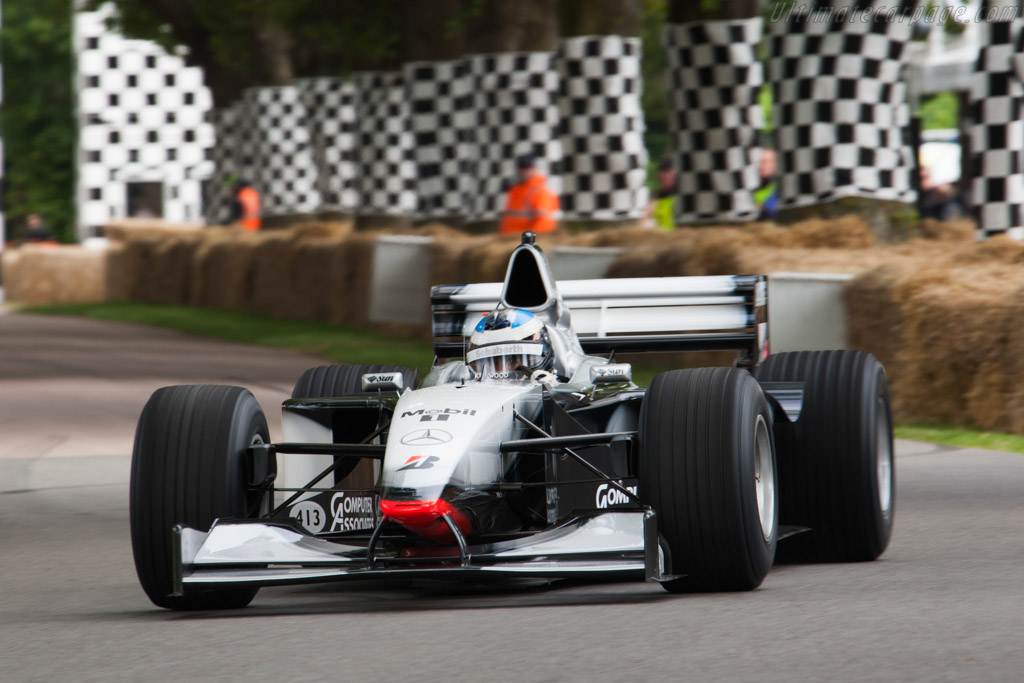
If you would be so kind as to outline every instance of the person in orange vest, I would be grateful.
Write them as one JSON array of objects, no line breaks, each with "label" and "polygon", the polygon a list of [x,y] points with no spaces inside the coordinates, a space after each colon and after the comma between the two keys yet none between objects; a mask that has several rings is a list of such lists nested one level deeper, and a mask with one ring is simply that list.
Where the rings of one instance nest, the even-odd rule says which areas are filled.
[{"label": "person in orange vest", "polygon": [[546,185],[546,177],[537,170],[536,158],[531,155],[524,155],[517,159],[519,182],[509,190],[499,229],[499,234],[518,234],[528,231],[539,233],[547,233],[556,230],[559,211],[559,198]]},{"label": "person in orange vest", "polygon": [[245,231],[254,232],[261,230],[261,200],[259,192],[243,179],[238,179],[232,184],[233,199],[231,213],[231,222],[241,224]]}]

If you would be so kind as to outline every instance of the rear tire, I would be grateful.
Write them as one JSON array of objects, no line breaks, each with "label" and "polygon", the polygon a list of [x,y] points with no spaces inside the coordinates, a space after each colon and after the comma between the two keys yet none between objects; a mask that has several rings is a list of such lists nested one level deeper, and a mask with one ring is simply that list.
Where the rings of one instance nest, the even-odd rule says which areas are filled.
[{"label": "rear tire", "polygon": [[774,561],[778,523],[772,417],[765,395],[748,371],[724,368],[667,371],[655,377],[641,407],[638,473],[641,499],[655,510],[662,539],[667,544],[672,573],[684,576],[662,584],[669,592],[750,590],[760,585]]},{"label": "rear tire", "polygon": [[253,395],[246,389],[231,386],[195,385],[166,387],[155,391],[140,415],[135,439],[130,480],[130,520],[133,554],[140,583],[151,601],[157,606],[179,610],[226,609],[244,607],[254,598],[258,589],[187,590],[185,596],[171,596],[173,581],[172,528],[178,523],[206,532],[217,518],[243,518],[257,515],[266,495],[248,490],[245,453],[252,444],[270,442],[265,416]]},{"label": "rear tire", "polygon": [[760,381],[804,382],[804,400],[801,416],[795,425],[781,425],[778,436],[782,523],[811,528],[783,541],[779,548],[780,559],[791,561],[872,561],[886,549],[891,535],[895,506],[895,473],[891,412],[886,377],[882,365],[869,353],[850,351],[808,351],[772,355],[755,372]]}]

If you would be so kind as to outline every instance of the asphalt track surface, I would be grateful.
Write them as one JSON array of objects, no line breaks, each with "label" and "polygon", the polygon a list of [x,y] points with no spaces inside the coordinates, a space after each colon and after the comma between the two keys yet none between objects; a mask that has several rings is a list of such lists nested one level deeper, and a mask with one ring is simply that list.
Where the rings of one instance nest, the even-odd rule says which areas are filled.
[{"label": "asphalt track surface", "polygon": [[227,382],[251,386],[271,416],[299,373],[317,360],[243,345],[213,342],[148,328],[60,318],[0,314],[0,652],[0,681],[256,681],[275,680],[440,681],[1008,681],[1024,681],[1024,456],[902,442],[897,445],[898,490],[896,531],[888,551],[875,563],[775,567],[759,590],[750,593],[671,596],[655,585],[624,583],[503,589],[434,585],[343,584],[262,590],[250,608],[220,613],[182,614],[152,608],[136,582],[129,543],[127,511],[129,455],[135,419],[150,391],[166,383]]}]

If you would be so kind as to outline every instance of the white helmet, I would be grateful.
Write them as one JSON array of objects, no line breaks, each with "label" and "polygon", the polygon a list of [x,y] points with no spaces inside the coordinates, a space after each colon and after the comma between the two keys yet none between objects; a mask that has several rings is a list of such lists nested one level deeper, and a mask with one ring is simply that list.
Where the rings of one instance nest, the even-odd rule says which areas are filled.
[{"label": "white helmet", "polygon": [[496,309],[478,323],[470,340],[466,361],[479,378],[499,380],[524,379],[531,377],[534,372],[540,370],[549,371],[553,365],[553,356],[546,329],[541,319],[528,311],[520,309]]}]

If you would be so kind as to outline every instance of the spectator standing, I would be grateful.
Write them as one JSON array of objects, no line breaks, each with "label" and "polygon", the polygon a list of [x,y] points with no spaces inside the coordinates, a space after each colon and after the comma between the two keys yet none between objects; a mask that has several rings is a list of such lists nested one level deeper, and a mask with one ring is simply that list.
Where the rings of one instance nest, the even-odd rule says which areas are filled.
[{"label": "spectator standing", "polygon": [[519,182],[509,189],[499,228],[499,234],[520,234],[527,231],[538,233],[548,233],[554,231],[557,227],[560,206],[558,196],[547,187],[547,179],[537,168],[536,158],[531,155],[525,155],[518,158],[516,162]]},{"label": "spectator standing", "polygon": [[27,216],[26,221],[26,231],[23,238],[24,243],[53,245],[57,243],[55,238],[48,228],[46,228],[42,217],[39,213],[34,213]]},{"label": "spectator standing", "polygon": [[653,222],[654,226],[665,231],[675,231],[674,211],[677,191],[676,186],[676,173],[672,165],[671,159],[666,158],[660,162],[657,172],[657,180],[658,186],[654,193],[654,197],[648,206],[647,213],[648,219]]},{"label": "spectator standing", "polygon": [[261,230],[261,200],[259,192],[245,180],[240,178],[232,184],[232,192],[233,198],[231,210],[231,223],[241,223],[244,230],[254,232]]},{"label": "spectator standing", "polygon": [[963,208],[956,195],[956,191],[951,183],[934,183],[931,178],[931,171],[926,167],[921,167],[920,172],[920,184],[921,196],[920,205],[922,218],[928,218],[940,221],[946,221],[963,217]]},{"label": "spectator standing", "polygon": [[760,185],[753,195],[754,202],[760,208],[760,220],[774,220],[778,217],[777,177],[777,152],[771,148],[762,148],[759,169]]}]

